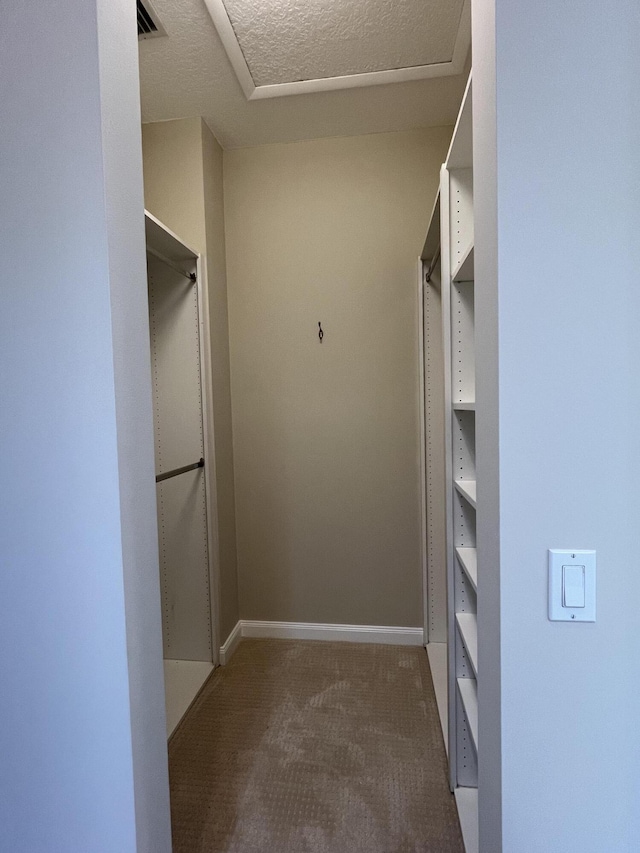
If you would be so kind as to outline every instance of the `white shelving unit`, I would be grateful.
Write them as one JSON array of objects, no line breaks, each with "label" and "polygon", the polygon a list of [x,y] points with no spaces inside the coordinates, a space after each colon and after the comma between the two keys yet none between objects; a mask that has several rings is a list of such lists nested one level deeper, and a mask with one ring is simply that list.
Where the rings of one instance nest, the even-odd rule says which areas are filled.
[{"label": "white shelving unit", "polygon": [[[444,604],[447,626],[447,729],[450,785],[455,795],[467,853],[474,853],[478,850],[477,779],[479,738],[477,592],[482,580],[476,553],[476,515],[478,508],[476,473],[476,410],[475,387],[473,165],[472,112],[472,82],[470,76],[446,161],[441,170],[438,199],[435,209],[439,215],[437,227],[432,218],[422,257],[423,288],[436,268],[438,273],[441,316],[443,427],[441,444],[435,448],[428,416],[426,420],[425,439],[431,455],[435,453],[444,457],[444,480],[439,498],[445,509],[444,564],[446,568],[446,600]],[[425,346],[425,375],[429,376],[429,359],[434,357],[430,349]],[[433,510],[433,502],[427,502],[427,523]]]},{"label": "white shelving unit", "polygon": [[419,265],[418,287],[419,299],[418,307],[420,343],[420,390],[423,415],[421,445],[423,449],[422,468],[423,540],[424,610],[425,615],[424,641],[428,654],[445,746],[448,751],[448,694],[446,524],[445,507],[442,498],[445,487],[445,465],[444,442],[445,420],[444,382],[445,370],[442,317],[440,242],[441,213],[439,193],[434,203],[424,246]]},{"label": "white shelving unit", "polygon": [[167,735],[171,735],[213,670],[216,662],[214,581],[210,544],[214,539],[212,532],[215,486],[206,462],[210,425],[206,392],[209,360],[206,344],[209,330],[204,327],[203,259],[147,211],[145,217],[153,401],[157,499]]}]

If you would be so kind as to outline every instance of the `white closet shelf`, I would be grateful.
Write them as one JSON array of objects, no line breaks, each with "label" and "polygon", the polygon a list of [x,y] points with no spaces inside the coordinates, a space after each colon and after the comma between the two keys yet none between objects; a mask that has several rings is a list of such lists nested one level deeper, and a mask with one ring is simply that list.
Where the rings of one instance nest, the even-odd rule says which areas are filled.
[{"label": "white closet shelf", "polygon": [[475,401],[469,401],[465,402],[454,402],[452,405],[454,411],[471,411],[475,412],[476,408]]},{"label": "white closet shelf", "polygon": [[214,668],[212,662],[164,659],[165,692],[167,736],[171,735],[195,699]]},{"label": "white closet shelf", "polygon": [[145,227],[147,246],[152,248],[161,254],[163,258],[178,263],[194,261],[199,257],[197,252],[189,247],[172,231],[148,211],[145,209]]},{"label": "white closet shelf", "polygon": [[432,677],[445,746],[447,754],[449,749],[448,738],[447,697],[448,676],[447,671],[447,643],[432,643],[427,644],[427,651]]},{"label": "white closet shelf", "polygon": [[478,792],[477,788],[465,787],[457,787],[455,790],[455,797],[462,833],[465,850],[465,853],[478,853],[479,849],[478,820]]},{"label": "white closet shelf", "polygon": [[470,75],[464,95],[446,161],[446,166],[448,170],[461,169],[470,169],[473,165],[473,141],[472,118],[472,79]]},{"label": "white closet shelf", "polygon": [[453,274],[453,281],[457,283],[464,282],[470,282],[474,280],[474,245],[472,243],[464,254],[459,262],[454,269]]},{"label": "white closet shelf", "polygon": [[476,614],[466,613],[456,613],[456,622],[470,663],[475,676],[478,677],[478,654],[477,631],[477,619]]},{"label": "white closet shelf", "polygon": [[469,727],[474,748],[477,753],[478,745],[478,710],[477,683],[475,679],[471,678],[457,678],[458,689]]},{"label": "white closet shelf", "polygon": [[455,549],[458,560],[473,588],[477,593],[477,551],[475,547],[456,547]]},{"label": "white closet shelf", "polygon": [[421,257],[425,261],[432,261],[440,247],[440,192],[438,191],[431,215],[424,246]]},{"label": "white closet shelf", "polygon": [[455,480],[454,483],[457,491],[476,509],[476,480]]}]

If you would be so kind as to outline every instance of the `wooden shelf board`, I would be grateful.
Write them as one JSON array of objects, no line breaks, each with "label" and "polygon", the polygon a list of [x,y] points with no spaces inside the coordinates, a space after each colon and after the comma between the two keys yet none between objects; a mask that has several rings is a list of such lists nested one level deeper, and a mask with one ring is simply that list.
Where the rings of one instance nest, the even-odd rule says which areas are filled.
[{"label": "wooden shelf board", "polygon": [[463,707],[466,715],[473,744],[477,754],[478,744],[478,710],[477,683],[475,679],[471,678],[458,678],[457,683]]},{"label": "wooden shelf board", "polygon": [[457,491],[475,508],[476,506],[476,480],[455,480],[454,483]]},{"label": "wooden shelf board", "polygon": [[477,630],[477,618],[475,614],[467,613],[456,613],[456,623],[472,669],[477,679],[478,674],[478,653]]},{"label": "wooden shelf board", "polygon": [[464,282],[472,282],[474,279],[474,245],[472,244],[467,250],[460,261],[454,269],[453,276],[453,281],[457,283]]},{"label": "wooden shelf board", "polygon": [[458,560],[473,588],[477,593],[477,551],[475,547],[456,547],[455,549]]},{"label": "wooden shelf board", "polygon": [[478,853],[479,849],[478,816],[478,792],[477,788],[464,787],[458,787],[455,791],[455,799],[459,817],[465,849],[465,853]]}]

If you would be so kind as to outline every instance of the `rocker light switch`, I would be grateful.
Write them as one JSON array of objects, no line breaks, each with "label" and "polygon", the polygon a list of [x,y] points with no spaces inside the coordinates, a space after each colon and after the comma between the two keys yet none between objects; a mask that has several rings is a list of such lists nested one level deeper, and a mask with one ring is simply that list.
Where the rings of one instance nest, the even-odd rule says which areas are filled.
[{"label": "rocker light switch", "polygon": [[563,606],[566,608],[583,608],[585,605],[585,576],[584,572],[585,568],[583,565],[563,565]]},{"label": "rocker light switch", "polygon": [[583,550],[554,550],[548,551],[549,561],[548,567],[549,579],[548,618],[553,621],[585,621],[594,622],[596,618],[596,552]]}]

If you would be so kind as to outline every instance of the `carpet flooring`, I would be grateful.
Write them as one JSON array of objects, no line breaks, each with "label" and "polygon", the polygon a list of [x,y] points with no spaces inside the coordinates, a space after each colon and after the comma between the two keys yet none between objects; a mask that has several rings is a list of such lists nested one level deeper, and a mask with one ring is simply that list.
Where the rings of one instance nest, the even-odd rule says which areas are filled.
[{"label": "carpet flooring", "polygon": [[174,853],[464,853],[453,795],[448,791],[445,754],[426,652],[420,648],[360,644],[243,639],[229,664],[215,671],[171,739],[169,749]]}]

